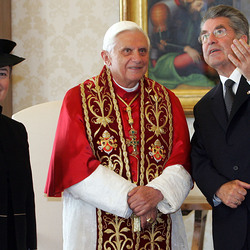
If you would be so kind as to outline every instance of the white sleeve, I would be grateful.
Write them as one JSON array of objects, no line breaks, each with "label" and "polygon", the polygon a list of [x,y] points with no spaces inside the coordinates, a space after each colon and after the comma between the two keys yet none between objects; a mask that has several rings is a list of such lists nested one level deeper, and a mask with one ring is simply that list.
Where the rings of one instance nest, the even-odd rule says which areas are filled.
[{"label": "white sleeve", "polygon": [[92,174],[82,181],[68,188],[67,191],[73,195],[75,199],[80,199],[98,208],[110,213],[126,218],[131,217],[132,211],[129,207],[127,201],[127,196],[128,192],[132,190],[136,185],[125,179],[111,170],[107,168],[100,164],[97,168]]},{"label": "white sleeve", "polygon": [[188,194],[193,185],[192,179],[190,175],[184,168],[182,165],[177,164],[175,165],[169,166],[165,168],[162,174],[147,184],[147,186],[152,187],[158,190],[160,190],[165,199],[158,203],[157,207],[159,211],[165,214],[170,213],[176,212],[181,206]]}]

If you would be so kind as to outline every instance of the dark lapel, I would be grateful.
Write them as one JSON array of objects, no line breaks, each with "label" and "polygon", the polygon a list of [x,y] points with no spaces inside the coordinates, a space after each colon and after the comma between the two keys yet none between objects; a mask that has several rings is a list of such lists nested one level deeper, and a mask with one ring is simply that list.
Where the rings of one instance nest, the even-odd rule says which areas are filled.
[{"label": "dark lapel", "polygon": [[215,90],[212,96],[211,95],[211,100],[212,110],[215,117],[225,131],[226,131],[228,122],[227,121],[227,117],[226,113],[224,100],[223,95],[222,87],[222,83],[220,82],[215,89]]},{"label": "dark lapel", "polygon": [[242,105],[242,104],[250,98],[250,86],[244,77],[242,75],[239,85],[235,98],[232,109],[231,114],[229,118],[229,123]]}]

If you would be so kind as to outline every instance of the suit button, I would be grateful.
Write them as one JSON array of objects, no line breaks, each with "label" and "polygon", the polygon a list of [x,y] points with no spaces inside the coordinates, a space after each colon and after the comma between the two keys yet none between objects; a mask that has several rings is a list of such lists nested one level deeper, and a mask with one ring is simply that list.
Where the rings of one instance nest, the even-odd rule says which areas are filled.
[{"label": "suit button", "polygon": [[239,168],[238,166],[233,166],[233,170],[237,171]]}]

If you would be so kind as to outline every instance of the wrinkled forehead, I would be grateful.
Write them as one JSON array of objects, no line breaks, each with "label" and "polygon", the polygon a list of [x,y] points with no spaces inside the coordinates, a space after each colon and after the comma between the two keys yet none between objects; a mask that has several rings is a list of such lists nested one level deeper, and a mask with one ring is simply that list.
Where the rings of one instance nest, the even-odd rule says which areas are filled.
[{"label": "wrinkled forehead", "polygon": [[211,32],[216,29],[220,28],[224,28],[229,29],[230,27],[230,20],[228,18],[224,17],[215,17],[217,18],[213,18],[206,20],[201,28],[201,33],[207,32]]},{"label": "wrinkled forehead", "polygon": [[207,27],[211,27],[215,26],[214,27],[219,25],[223,25],[225,28],[225,26],[229,26],[230,20],[226,17],[214,17],[216,18],[211,18],[205,21],[202,27],[201,28],[203,29]]}]

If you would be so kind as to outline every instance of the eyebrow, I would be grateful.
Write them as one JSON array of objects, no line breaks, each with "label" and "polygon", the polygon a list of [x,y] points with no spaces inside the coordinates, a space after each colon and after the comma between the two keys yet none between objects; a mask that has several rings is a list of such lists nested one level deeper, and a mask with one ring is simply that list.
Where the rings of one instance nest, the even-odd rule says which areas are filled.
[{"label": "eyebrow", "polygon": [[[225,28],[225,26],[221,24],[217,26],[216,26],[214,30],[221,29],[221,28]],[[200,35],[208,33],[208,31],[206,30],[202,30],[200,34]]]},{"label": "eyebrow", "polygon": [[3,67],[1,68],[0,69],[2,71],[10,72],[9,71],[7,67]]}]

